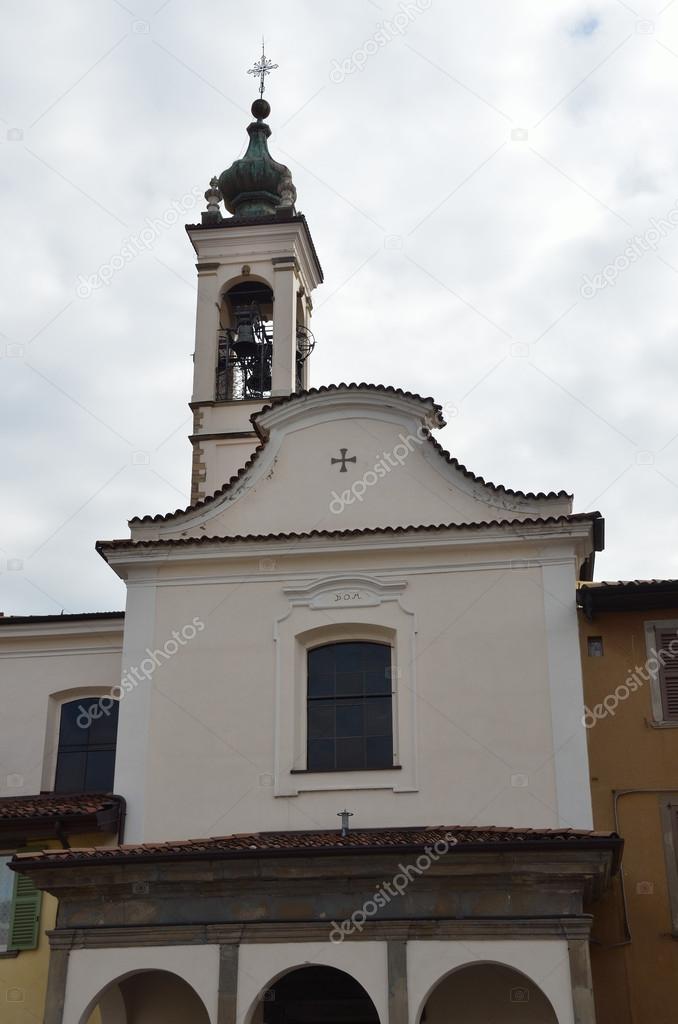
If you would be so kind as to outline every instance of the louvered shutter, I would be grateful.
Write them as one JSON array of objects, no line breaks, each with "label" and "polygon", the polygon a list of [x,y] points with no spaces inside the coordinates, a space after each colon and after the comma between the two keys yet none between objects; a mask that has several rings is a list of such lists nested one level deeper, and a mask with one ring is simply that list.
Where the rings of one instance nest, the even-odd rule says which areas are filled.
[{"label": "louvered shutter", "polygon": [[38,944],[42,892],[36,887],[31,879],[24,875],[16,873],[11,911],[8,944],[8,950],[28,950],[35,949]]},{"label": "louvered shutter", "polygon": [[674,628],[663,628],[657,627],[655,631],[656,647],[657,653],[661,655],[659,673],[663,710],[665,720],[678,720],[678,631]]}]

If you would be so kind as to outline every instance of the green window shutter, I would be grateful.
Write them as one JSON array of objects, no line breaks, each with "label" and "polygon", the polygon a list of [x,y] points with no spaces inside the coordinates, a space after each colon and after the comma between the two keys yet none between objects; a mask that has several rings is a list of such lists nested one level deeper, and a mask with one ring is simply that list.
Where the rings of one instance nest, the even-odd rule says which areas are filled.
[{"label": "green window shutter", "polygon": [[9,929],[8,950],[31,950],[36,948],[38,944],[42,893],[27,876],[15,872],[15,878]]}]

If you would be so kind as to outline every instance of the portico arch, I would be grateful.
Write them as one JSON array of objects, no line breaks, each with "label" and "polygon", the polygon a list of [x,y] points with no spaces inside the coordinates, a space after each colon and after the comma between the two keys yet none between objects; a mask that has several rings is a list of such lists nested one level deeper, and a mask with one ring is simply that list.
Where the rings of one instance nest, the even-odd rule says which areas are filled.
[{"label": "portico arch", "polygon": [[80,1019],[79,1024],[184,1024],[187,1020],[193,1024],[210,1024],[210,1018],[204,1003],[193,987],[181,977],[169,971],[154,969],[132,971],[112,981],[92,999]]},{"label": "portico arch", "polygon": [[246,1024],[307,1024],[311,1021],[317,1024],[380,1024],[379,1015],[371,998],[363,986],[350,974],[334,967],[316,964],[305,964],[284,972],[272,979],[260,993],[246,1016]]},{"label": "portico arch", "polygon": [[485,1024],[490,1020],[495,1024],[560,1024],[550,1001],[538,985],[521,971],[502,963],[477,961],[458,966],[445,975],[429,989],[416,1017],[416,1024]]}]

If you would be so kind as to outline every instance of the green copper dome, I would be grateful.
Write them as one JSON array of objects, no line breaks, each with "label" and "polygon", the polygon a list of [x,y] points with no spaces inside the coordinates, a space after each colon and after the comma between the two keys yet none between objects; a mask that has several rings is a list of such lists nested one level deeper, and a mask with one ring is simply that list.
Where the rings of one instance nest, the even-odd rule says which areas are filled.
[{"label": "green copper dome", "polygon": [[261,98],[252,103],[252,114],[258,119],[248,126],[249,144],[247,151],[241,159],[237,160],[219,176],[218,185],[227,210],[237,218],[253,218],[272,215],[282,208],[288,208],[293,213],[296,192],[289,169],[284,165],[273,160],[268,150],[267,140],[272,130],[263,120],[270,114],[270,104]]}]

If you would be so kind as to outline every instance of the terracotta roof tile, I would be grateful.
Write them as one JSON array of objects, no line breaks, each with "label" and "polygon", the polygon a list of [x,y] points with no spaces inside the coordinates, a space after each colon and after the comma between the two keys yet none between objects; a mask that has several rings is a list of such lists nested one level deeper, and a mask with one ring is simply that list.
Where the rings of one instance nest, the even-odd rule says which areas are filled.
[{"label": "terracotta roof tile", "polygon": [[240,542],[291,541],[319,538],[333,539],[377,535],[393,536],[411,533],[455,531],[476,531],[499,527],[519,529],[526,526],[563,525],[586,521],[602,522],[601,512],[590,512],[567,515],[467,523],[449,523],[392,527],[376,527],[341,530],[313,530],[306,533],[278,533],[223,536],[206,536],[140,540],[120,539],[97,542],[96,549],[105,559],[107,550],[126,548],[165,548],[215,543],[224,544]]},{"label": "terracotta roof tile", "polygon": [[585,613],[590,617],[597,611],[635,611],[662,608],[670,608],[678,604],[678,580],[670,579],[648,579],[643,580],[586,582],[578,587],[576,597],[578,606],[584,609]]},{"label": "terracotta roof tile", "polygon": [[678,580],[674,579],[664,579],[651,578],[647,579],[624,580],[610,581],[598,581],[586,582],[582,587],[588,590],[602,588],[602,589],[625,588],[663,587],[670,588],[678,586]]},{"label": "terracotta roof tile", "polygon": [[341,382],[337,384],[323,385],[290,394],[273,398],[260,410],[252,414],[250,418],[256,430],[256,420],[269,410],[293,402],[310,395],[326,394],[338,391],[359,391],[378,392],[414,400],[424,404],[430,405],[435,414],[438,425],[444,426],[445,422],[441,405],[430,396],[423,396],[418,393],[413,392],[389,385],[375,384],[364,382]]},{"label": "terracotta roof tile", "polygon": [[29,821],[76,816],[81,817],[95,815],[100,812],[119,807],[122,802],[121,798],[110,794],[44,794],[24,796],[4,797],[0,798],[0,822]]},{"label": "terracotta roof tile", "polygon": [[124,611],[66,613],[58,614],[36,615],[0,615],[0,627],[7,625],[54,623],[73,623],[81,621],[87,621],[124,619]]},{"label": "terracotta roof tile", "polygon": [[[253,425],[257,430],[257,418],[265,412],[275,407],[300,400],[307,396],[330,393],[338,391],[375,391],[428,403],[443,425],[442,408],[434,399],[391,386],[352,382],[328,385],[312,388],[270,400],[266,405],[249,417]],[[169,513],[152,516],[133,517],[128,524],[155,523],[169,521],[178,516],[194,512],[211,504],[234,487],[256,461],[268,442],[262,438],[262,442],[257,446],[251,456],[235,475],[213,494],[183,509],[177,509]]]},{"label": "terracotta roof tile", "polygon": [[428,437],[429,441],[448,464],[452,465],[465,476],[480,484],[498,492],[528,500],[534,500],[573,499],[573,495],[563,490],[546,492],[525,492],[508,488],[503,485],[493,483],[474,473],[461,463],[445,449],[432,437]]},{"label": "terracotta roof tile", "polygon": [[[374,391],[398,396],[429,404],[441,427],[445,425],[441,406],[431,397],[427,397],[395,387],[385,385],[353,382],[328,385],[310,389],[274,399],[250,417],[253,426],[257,429],[257,419],[268,410],[293,402],[298,401],[309,395],[327,394],[341,390],[358,391]],[[132,518],[128,524],[159,523],[169,521],[178,516],[188,514],[208,506],[224,495],[238,483],[256,461],[267,443],[264,438],[241,469],[213,494],[183,509],[177,509],[170,513]],[[453,457],[434,438],[428,437],[431,443],[448,464],[452,465],[467,477],[498,492],[528,500],[559,499],[573,497],[564,491],[552,492],[525,492],[494,484],[475,474]]]},{"label": "terracotta roof tile", "polygon": [[66,866],[81,863],[109,863],[188,859],[217,859],[314,854],[407,852],[421,850],[440,841],[447,841],[452,849],[467,849],[493,851],[503,848],[536,848],[545,851],[565,845],[619,849],[622,840],[614,833],[567,829],[534,829],[480,826],[471,827],[451,826],[433,826],[413,828],[352,829],[345,838],[338,830],[265,832],[172,842],[48,851],[17,854],[13,863],[21,867],[31,864],[38,866]]}]

